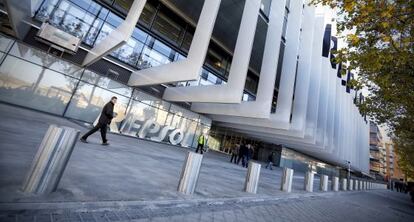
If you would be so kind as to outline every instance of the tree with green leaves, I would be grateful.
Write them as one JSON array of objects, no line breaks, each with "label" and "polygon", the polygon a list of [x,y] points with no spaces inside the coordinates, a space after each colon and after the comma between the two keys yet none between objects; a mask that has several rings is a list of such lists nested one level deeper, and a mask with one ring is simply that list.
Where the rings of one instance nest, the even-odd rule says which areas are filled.
[{"label": "tree with green leaves", "polygon": [[376,124],[386,124],[389,129],[389,133],[395,144],[400,157],[399,164],[407,177],[414,179],[414,0],[312,0],[310,4],[320,4],[327,5],[336,10],[338,14],[337,23],[338,33],[342,34],[349,47],[336,50],[336,60],[348,65],[347,70],[357,70],[359,78],[351,84],[358,89],[366,87],[370,93],[363,104],[359,104],[360,110],[368,115]]}]

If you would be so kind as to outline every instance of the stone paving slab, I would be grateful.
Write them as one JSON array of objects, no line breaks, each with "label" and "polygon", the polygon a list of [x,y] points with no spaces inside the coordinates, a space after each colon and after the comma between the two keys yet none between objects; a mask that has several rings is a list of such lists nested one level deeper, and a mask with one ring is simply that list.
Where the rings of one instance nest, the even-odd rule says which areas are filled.
[{"label": "stone paving slab", "polygon": [[308,195],[301,194],[294,197],[286,197],[270,199],[259,201],[253,200],[235,203],[219,201],[213,204],[200,204],[186,207],[161,205],[150,208],[136,208],[132,205],[116,208],[72,209],[65,211],[58,210],[54,211],[40,210],[36,212],[32,211],[0,211],[0,221],[98,221],[214,221],[316,221],[414,221],[414,204],[410,203],[409,196],[386,190],[372,190],[370,191],[344,192],[336,193],[323,193]]}]

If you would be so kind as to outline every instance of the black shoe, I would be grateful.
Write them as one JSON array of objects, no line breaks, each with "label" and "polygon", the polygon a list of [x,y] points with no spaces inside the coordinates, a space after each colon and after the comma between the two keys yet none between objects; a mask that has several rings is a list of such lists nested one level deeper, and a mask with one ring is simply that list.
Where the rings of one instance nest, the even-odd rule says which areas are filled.
[{"label": "black shoe", "polygon": [[86,139],[82,138],[79,140],[84,143],[88,143]]},{"label": "black shoe", "polygon": [[104,142],[100,145],[106,145],[104,146],[111,145],[107,142]]}]

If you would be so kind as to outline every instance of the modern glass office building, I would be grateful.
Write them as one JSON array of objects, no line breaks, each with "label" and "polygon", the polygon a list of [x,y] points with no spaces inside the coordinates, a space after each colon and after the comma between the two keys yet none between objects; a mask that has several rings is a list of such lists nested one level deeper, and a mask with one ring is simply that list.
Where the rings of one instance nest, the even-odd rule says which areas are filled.
[{"label": "modern glass office building", "polygon": [[195,148],[198,134],[209,133],[208,148],[228,153],[235,144],[246,142],[256,146],[254,159],[265,160],[272,150],[279,153],[278,164],[304,171],[312,168],[333,175],[349,161],[356,172],[369,172],[369,126],[354,104],[364,98],[348,86],[352,73],[342,74],[340,66],[331,61],[333,55],[329,52],[338,48],[334,30],[335,16],[328,8],[310,6],[306,0],[82,0],[2,0],[1,4],[0,69],[0,101],[72,119],[87,124],[92,124],[97,118],[103,105],[114,95],[118,96],[117,116],[111,124],[111,132],[187,147]]}]

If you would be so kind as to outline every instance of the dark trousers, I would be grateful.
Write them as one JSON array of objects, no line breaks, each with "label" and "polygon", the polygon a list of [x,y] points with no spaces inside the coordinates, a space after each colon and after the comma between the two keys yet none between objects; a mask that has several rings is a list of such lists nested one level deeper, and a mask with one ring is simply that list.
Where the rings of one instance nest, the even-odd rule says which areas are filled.
[{"label": "dark trousers", "polygon": [[237,163],[237,155],[233,153],[231,156],[231,158],[230,162],[232,163],[234,163],[232,162]]},{"label": "dark trousers", "polygon": [[199,148],[201,152],[199,153],[203,154],[203,144],[198,144],[196,151],[196,153],[198,153]]},{"label": "dark trousers", "polygon": [[242,158],[242,165],[243,167],[247,167],[248,159],[246,155],[243,155]]},{"label": "dark trousers", "polygon": [[100,130],[102,139],[102,142],[105,143],[107,142],[106,135],[107,130],[107,126],[108,125],[99,123],[95,126],[88,132],[84,135],[83,134],[82,139],[85,139],[86,141],[87,137],[88,137],[99,130]]},{"label": "dark trousers", "polygon": [[236,165],[237,164],[239,164],[241,159],[242,159],[243,155],[239,155],[237,159]]}]

